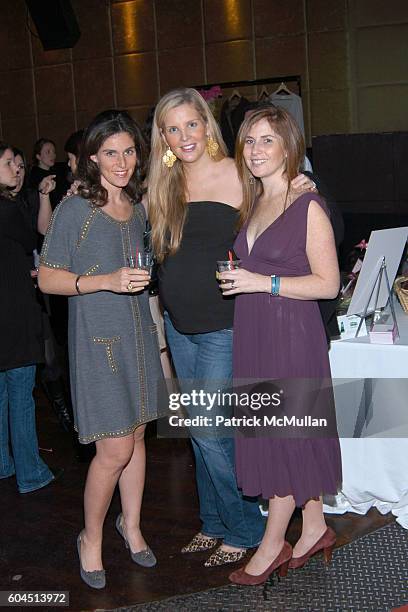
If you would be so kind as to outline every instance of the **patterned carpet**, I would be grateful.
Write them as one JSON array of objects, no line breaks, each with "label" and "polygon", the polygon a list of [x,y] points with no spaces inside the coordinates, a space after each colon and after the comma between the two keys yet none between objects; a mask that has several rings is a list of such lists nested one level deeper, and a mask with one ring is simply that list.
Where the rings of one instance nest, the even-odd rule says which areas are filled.
[{"label": "patterned carpet", "polygon": [[408,533],[397,524],[392,523],[335,551],[332,563],[327,567],[320,555],[314,558],[302,569],[290,572],[286,578],[280,579],[274,576],[264,586],[254,587],[242,587],[232,585],[184,596],[128,607],[120,608],[111,612],[151,612],[155,611],[176,612],[262,612],[267,611],[290,612],[390,612],[391,609],[408,603]]}]

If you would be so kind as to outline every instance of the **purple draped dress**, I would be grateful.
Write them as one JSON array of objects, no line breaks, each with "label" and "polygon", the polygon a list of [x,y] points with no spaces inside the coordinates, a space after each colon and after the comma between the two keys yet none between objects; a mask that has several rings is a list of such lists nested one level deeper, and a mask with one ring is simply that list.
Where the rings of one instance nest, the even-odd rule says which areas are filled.
[{"label": "purple draped dress", "polygon": [[[234,328],[233,367],[235,381],[242,379],[256,379],[309,378],[331,380],[326,336],[317,302],[270,296],[265,293],[249,293],[236,296]],[[341,482],[341,458],[338,438],[336,433],[330,437],[296,438],[244,437],[238,434],[236,440],[236,466],[238,483],[244,494],[251,496],[261,495],[266,499],[276,495],[282,497],[293,494],[297,506],[301,506],[311,498],[316,498],[322,494],[336,494]],[[245,269],[265,275],[294,276],[307,275],[311,272],[306,252],[307,219],[310,200],[317,201],[327,213],[326,204],[317,194],[303,194],[258,237],[249,254],[245,226],[236,238],[234,249]],[[333,394],[331,387],[324,409],[335,419]]]}]

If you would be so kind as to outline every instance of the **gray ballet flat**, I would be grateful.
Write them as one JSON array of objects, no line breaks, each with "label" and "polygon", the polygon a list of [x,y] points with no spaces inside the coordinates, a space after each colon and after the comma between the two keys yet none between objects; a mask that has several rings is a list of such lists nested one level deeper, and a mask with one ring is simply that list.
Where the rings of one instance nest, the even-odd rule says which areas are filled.
[{"label": "gray ballet flat", "polygon": [[149,568],[155,566],[157,563],[157,559],[152,551],[149,546],[145,549],[138,552],[133,552],[130,548],[129,544],[124,534],[122,523],[122,512],[117,517],[115,525],[118,532],[124,540],[126,548],[129,549],[132,561],[138,564],[143,567]]},{"label": "gray ballet flat", "polygon": [[81,560],[81,551],[80,547],[81,543],[81,534],[79,534],[77,540],[77,547],[80,565],[80,575],[82,580],[90,587],[96,589],[103,589],[106,585],[106,581],[105,570],[101,570],[89,571],[84,570]]}]

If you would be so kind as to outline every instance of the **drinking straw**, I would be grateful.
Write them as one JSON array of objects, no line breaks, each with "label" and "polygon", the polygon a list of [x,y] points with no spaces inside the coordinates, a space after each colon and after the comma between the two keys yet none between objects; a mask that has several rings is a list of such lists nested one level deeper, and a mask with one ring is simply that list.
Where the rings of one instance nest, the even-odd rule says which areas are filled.
[{"label": "drinking straw", "polygon": [[228,253],[229,260],[232,264],[233,258],[233,256],[231,250],[229,250]]}]

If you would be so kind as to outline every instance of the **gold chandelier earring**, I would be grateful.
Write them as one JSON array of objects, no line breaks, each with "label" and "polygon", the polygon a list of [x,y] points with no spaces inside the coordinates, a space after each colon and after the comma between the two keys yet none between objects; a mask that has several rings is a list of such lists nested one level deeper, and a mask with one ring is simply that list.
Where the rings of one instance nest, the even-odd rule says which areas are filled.
[{"label": "gold chandelier earring", "polygon": [[170,147],[168,145],[168,147],[162,158],[162,160],[163,164],[167,166],[168,169],[172,168],[177,158],[174,154]]},{"label": "gold chandelier earring", "polygon": [[219,147],[219,145],[217,141],[210,135],[208,135],[207,138],[207,142],[206,146],[209,157],[213,159],[216,157]]}]

